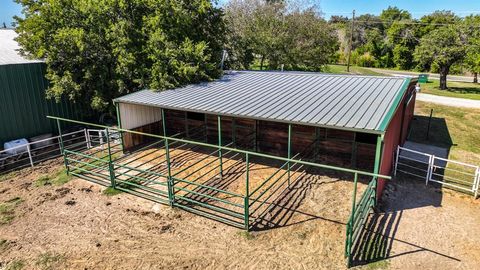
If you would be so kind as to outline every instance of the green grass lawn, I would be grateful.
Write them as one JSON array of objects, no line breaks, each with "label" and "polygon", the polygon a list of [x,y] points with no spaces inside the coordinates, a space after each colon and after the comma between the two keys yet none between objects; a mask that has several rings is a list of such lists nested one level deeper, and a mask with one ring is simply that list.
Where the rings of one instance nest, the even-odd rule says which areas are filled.
[{"label": "green grass lawn", "polygon": [[[450,148],[450,154],[448,158],[464,162],[480,165],[480,110],[463,108],[452,107],[417,101],[415,111],[416,118],[412,123],[412,128],[409,137],[410,140],[423,143],[440,146],[441,147]],[[428,141],[426,135],[428,124],[429,115],[432,108],[433,114]]]},{"label": "green grass lawn", "polygon": [[427,83],[421,83],[421,92],[423,93],[449,97],[464,98],[469,99],[480,100],[480,84],[478,84],[467,82],[457,82],[447,81],[448,90],[439,90],[439,80],[431,80]]},{"label": "green grass lawn", "polygon": [[382,76],[387,76],[384,74],[373,71],[369,69],[356,66],[350,66],[350,72],[347,72],[347,66],[345,65],[340,65],[330,64],[332,65],[327,65],[327,66],[324,72],[328,73],[345,74],[369,75]]}]

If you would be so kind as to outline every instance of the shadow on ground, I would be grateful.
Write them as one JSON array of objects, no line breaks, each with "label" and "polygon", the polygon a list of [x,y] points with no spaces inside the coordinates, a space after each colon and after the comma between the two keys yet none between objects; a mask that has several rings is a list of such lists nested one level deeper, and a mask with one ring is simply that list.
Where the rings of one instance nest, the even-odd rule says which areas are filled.
[{"label": "shadow on ground", "polygon": [[[368,264],[401,256],[418,252],[428,252],[455,261],[460,261],[459,259],[413,243],[397,238],[396,234],[401,224],[404,211],[410,209],[433,206],[434,207],[441,207],[442,197],[441,189],[428,187],[421,183],[414,181],[400,178],[395,180],[397,182],[388,185],[377,211],[371,214],[353,250],[353,265],[355,266]],[[391,254],[392,248],[396,242],[408,245],[412,247],[409,251],[402,253]]]}]

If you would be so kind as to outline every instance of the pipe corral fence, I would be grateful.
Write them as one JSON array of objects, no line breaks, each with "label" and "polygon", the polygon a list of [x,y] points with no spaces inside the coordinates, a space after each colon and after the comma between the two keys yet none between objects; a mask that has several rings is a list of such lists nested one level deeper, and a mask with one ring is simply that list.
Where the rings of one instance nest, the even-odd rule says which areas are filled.
[{"label": "pipe corral fence", "polygon": [[[57,121],[59,138],[67,173],[85,180],[116,189],[156,202],[172,206],[248,231],[255,230],[268,223],[268,211],[272,205],[270,201],[281,196],[293,183],[302,179],[302,175],[319,170],[347,174],[353,178],[352,207],[351,213],[346,225],[345,254],[348,266],[352,266],[355,246],[361,241],[361,234],[369,217],[377,203],[377,179],[392,179],[388,176],[359,170],[350,169],[313,162],[307,158],[315,148],[306,144],[304,150],[293,154],[291,150],[292,125],[288,125],[288,157],[283,157],[247,150],[252,141],[248,138],[239,138],[228,143],[222,143],[222,118],[218,115],[218,145],[188,139],[202,136],[202,130],[188,129],[189,134],[179,133],[166,137],[165,113],[162,108],[163,135],[154,134],[115,127],[111,127],[52,116],[47,117]],[[62,140],[62,122],[79,124],[89,128],[104,130],[105,135],[102,139],[102,144],[90,145],[83,149],[66,149]],[[123,141],[126,134],[133,136],[142,136],[144,144],[133,149],[125,150]],[[367,179],[368,185],[363,194],[357,195],[358,178]],[[269,175],[258,182],[251,179],[260,171]],[[376,160],[374,165],[378,168],[380,160]],[[381,150],[377,143],[377,153]]]}]

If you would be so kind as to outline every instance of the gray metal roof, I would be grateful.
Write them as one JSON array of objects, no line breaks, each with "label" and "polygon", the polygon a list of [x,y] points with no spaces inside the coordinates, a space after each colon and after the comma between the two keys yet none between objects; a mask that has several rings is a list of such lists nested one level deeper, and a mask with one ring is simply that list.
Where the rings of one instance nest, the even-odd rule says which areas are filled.
[{"label": "gray metal roof", "polygon": [[114,100],[115,102],[147,105],[171,109],[266,120],[351,130],[374,133],[383,133],[386,125],[394,111],[409,82],[407,78],[341,75],[295,72],[232,71],[216,81],[190,85],[183,87],[165,91],[157,92],[150,90],[144,90],[132,93]]},{"label": "gray metal roof", "polygon": [[44,62],[40,60],[31,60],[24,57],[19,53],[20,46],[18,44],[14,39],[19,35],[12,29],[0,29],[0,65],[16,64],[33,63]]}]

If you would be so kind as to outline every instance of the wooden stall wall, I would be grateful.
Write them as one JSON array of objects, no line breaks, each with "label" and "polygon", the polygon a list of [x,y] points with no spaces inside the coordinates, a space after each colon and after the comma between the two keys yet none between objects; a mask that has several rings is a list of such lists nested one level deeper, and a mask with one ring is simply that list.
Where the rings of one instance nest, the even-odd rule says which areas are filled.
[{"label": "wooden stall wall", "polygon": [[[124,150],[127,152],[132,151],[152,142],[159,140],[160,139],[154,137],[137,134],[126,132],[121,136],[123,136]],[[162,135],[162,122],[160,121],[141,126],[139,127],[129,129],[132,130],[144,133]]]},{"label": "wooden stall wall", "polygon": [[[373,171],[376,137],[375,135],[301,125],[292,125],[292,157],[299,153],[299,158],[310,160],[330,165]],[[288,157],[288,124],[282,123],[221,116],[222,144],[241,149],[255,151],[283,157]],[[175,110],[165,110],[165,119],[167,127],[167,135],[214,144],[218,144],[218,119],[216,115],[186,112]],[[144,136],[132,134],[125,134],[123,139],[127,150],[136,148],[152,141]],[[162,120],[133,129],[144,132],[163,135]]]}]

